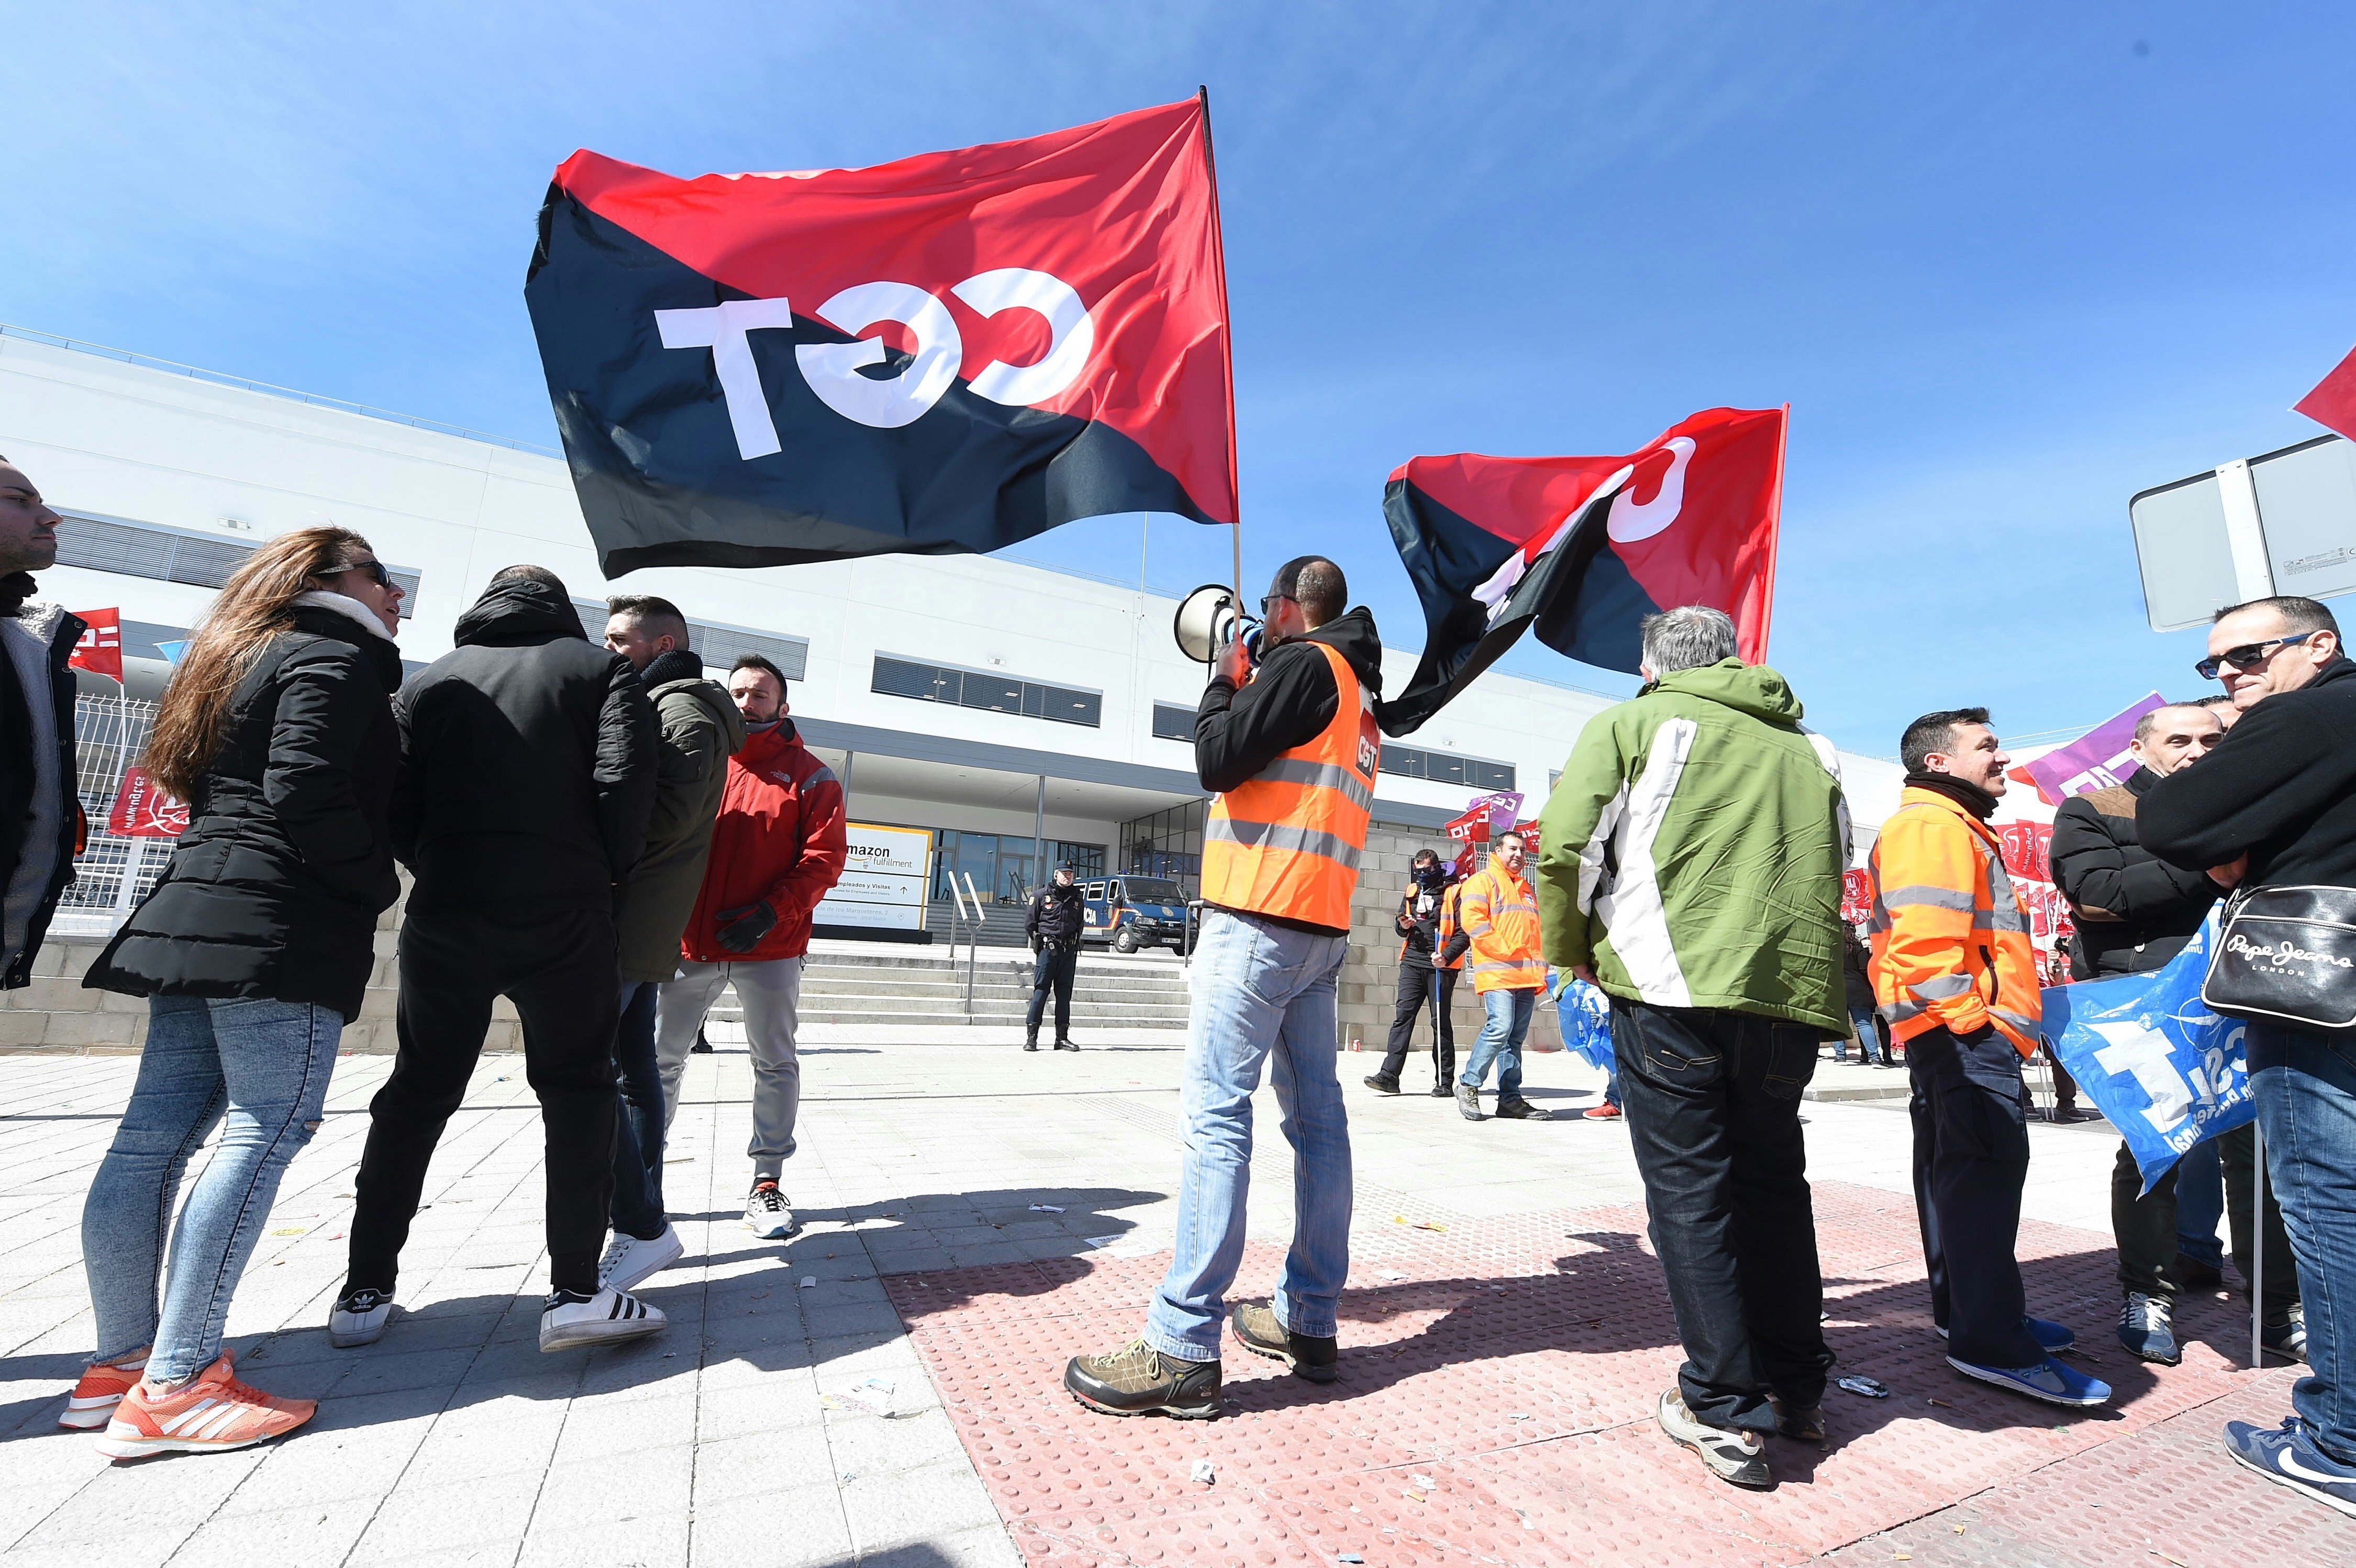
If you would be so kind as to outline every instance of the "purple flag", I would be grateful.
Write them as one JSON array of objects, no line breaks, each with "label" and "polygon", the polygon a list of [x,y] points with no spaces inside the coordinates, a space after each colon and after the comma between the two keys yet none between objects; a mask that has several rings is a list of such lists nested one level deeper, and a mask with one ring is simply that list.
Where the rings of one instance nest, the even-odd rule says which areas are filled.
[{"label": "purple flag", "polygon": [[2046,803],[2057,806],[2072,796],[2122,784],[2139,768],[2129,750],[2137,719],[2146,714],[2169,704],[2155,692],[2073,742],[2010,770],[2010,776],[2033,785]]}]

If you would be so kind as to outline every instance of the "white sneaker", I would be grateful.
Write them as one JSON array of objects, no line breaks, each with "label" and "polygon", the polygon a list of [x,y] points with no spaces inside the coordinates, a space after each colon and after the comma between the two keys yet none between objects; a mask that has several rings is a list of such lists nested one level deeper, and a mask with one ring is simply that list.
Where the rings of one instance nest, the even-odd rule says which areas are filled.
[{"label": "white sneaker", "polygon": [[386,1330],[393,1306],[391,1295],[365,1288],[348,1292],[334,1304],[328,1326],[330,1344],[336,1348],[355,1348],[372,1344],[380,1338]]},{"label": "white sneaker", "polygon": [[539,1332],[540,1349],[545,1352],[621,1342],[660,1333],[669,1324],[665,1314],[637,1297],[610,1288],[601,1288],[593,1297],[572,1292],[558,1291],[547,1297]]},{"label": "white sneaker", "polygon": [[756,1182],[748,1197],[743,1222],[757,1236],[766,1240],[789,1236],[796,1228],[796,1217],[776,1181]]},{"label": "white sneaker", "polygon": [[652,1274],[678,1261],[684,1253],[683,1242],[673,1227],[668,1223],[658,1238],[639,1239],[619,1231],[614,1233],[599,1264],[599,1285],[619,1292],[627,1292]]}]

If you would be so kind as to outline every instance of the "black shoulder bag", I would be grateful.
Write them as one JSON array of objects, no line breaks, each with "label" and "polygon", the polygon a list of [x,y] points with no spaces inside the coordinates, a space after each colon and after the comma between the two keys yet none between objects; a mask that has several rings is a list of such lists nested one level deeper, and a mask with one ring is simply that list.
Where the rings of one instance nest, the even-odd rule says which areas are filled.
[{"label": "black shoulder bag", "polygon": [[2238,1019],[2269,1021],[2313,1030],[2342,1030],[2356,1027],[2356,888],[2324,886],[2264,887],[2236,896],[2228,905],[2201,995],[2213,1011]]}]

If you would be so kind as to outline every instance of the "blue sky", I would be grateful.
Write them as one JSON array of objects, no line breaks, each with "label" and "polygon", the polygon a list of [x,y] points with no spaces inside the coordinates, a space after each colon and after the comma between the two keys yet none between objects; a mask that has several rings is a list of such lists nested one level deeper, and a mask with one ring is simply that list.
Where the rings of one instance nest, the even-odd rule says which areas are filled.
[{"label": "blue sky", "polygon": [[[1308,549],[1341,559],[1394,647],[1419,646],[1421,619],[1379,518],[1385,475],[1412,454],[1628,451],[1694,409],[1794,405],[1773,661],[1840,744],[1882,756],[1918,711],[1986,702],[2008,736],[2092,724],[2149,690],[2195,692],[2198,635],[2147,630],[2125,508],[2134,490],[2320,433],[2287,409],[2356,339],[2356,144],[2345,117],[2356,12],[2344,5],[1734,4],[1558,5],[243,5],[18,6],[6,29],[15,98],[0,144],[0,320],[535,441],[555,440],[520,291],[537,205],[552,166],[579,145],[677,173],[855,165],[1068,125],[1211,87],[1229,260],[1248,575]],[[1226,575],[1226,536],[1170,521],[1151,529],[1149,577],[1173,589]],[[1018,553],[1091,569],[1138,559],[1136,521],[1071,524]],[[1629,684],[1529,644],[1506,667],[1615,692]]]}]

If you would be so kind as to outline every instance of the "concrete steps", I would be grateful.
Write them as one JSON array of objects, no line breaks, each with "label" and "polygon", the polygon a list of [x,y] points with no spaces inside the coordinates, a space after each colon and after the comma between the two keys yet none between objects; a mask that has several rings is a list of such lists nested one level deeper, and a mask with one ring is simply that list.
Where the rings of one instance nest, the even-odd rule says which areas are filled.
[{"label": "concrete steps", "polygon": [[[1031,999],[1033,965],[1027,950],[1013,957],[991,951],[986,936],[972,969],[970,1012],[968,1006],[968,961],[962,949],[953,962],[945,950],[878,948],[875,951],[813,951],[804,964],[800,1019],[812,1024],[923,1026],[1022,1023]],[[1074,990],[1072,1014],[1076,1025],[1183,1031],[1188,1015],[1184,972],[1175,961],[1130,959],[1083,952]],[[715,1021],[742,1022],[743,1012],[732,989],[723,994],[710,1015]]]}]

